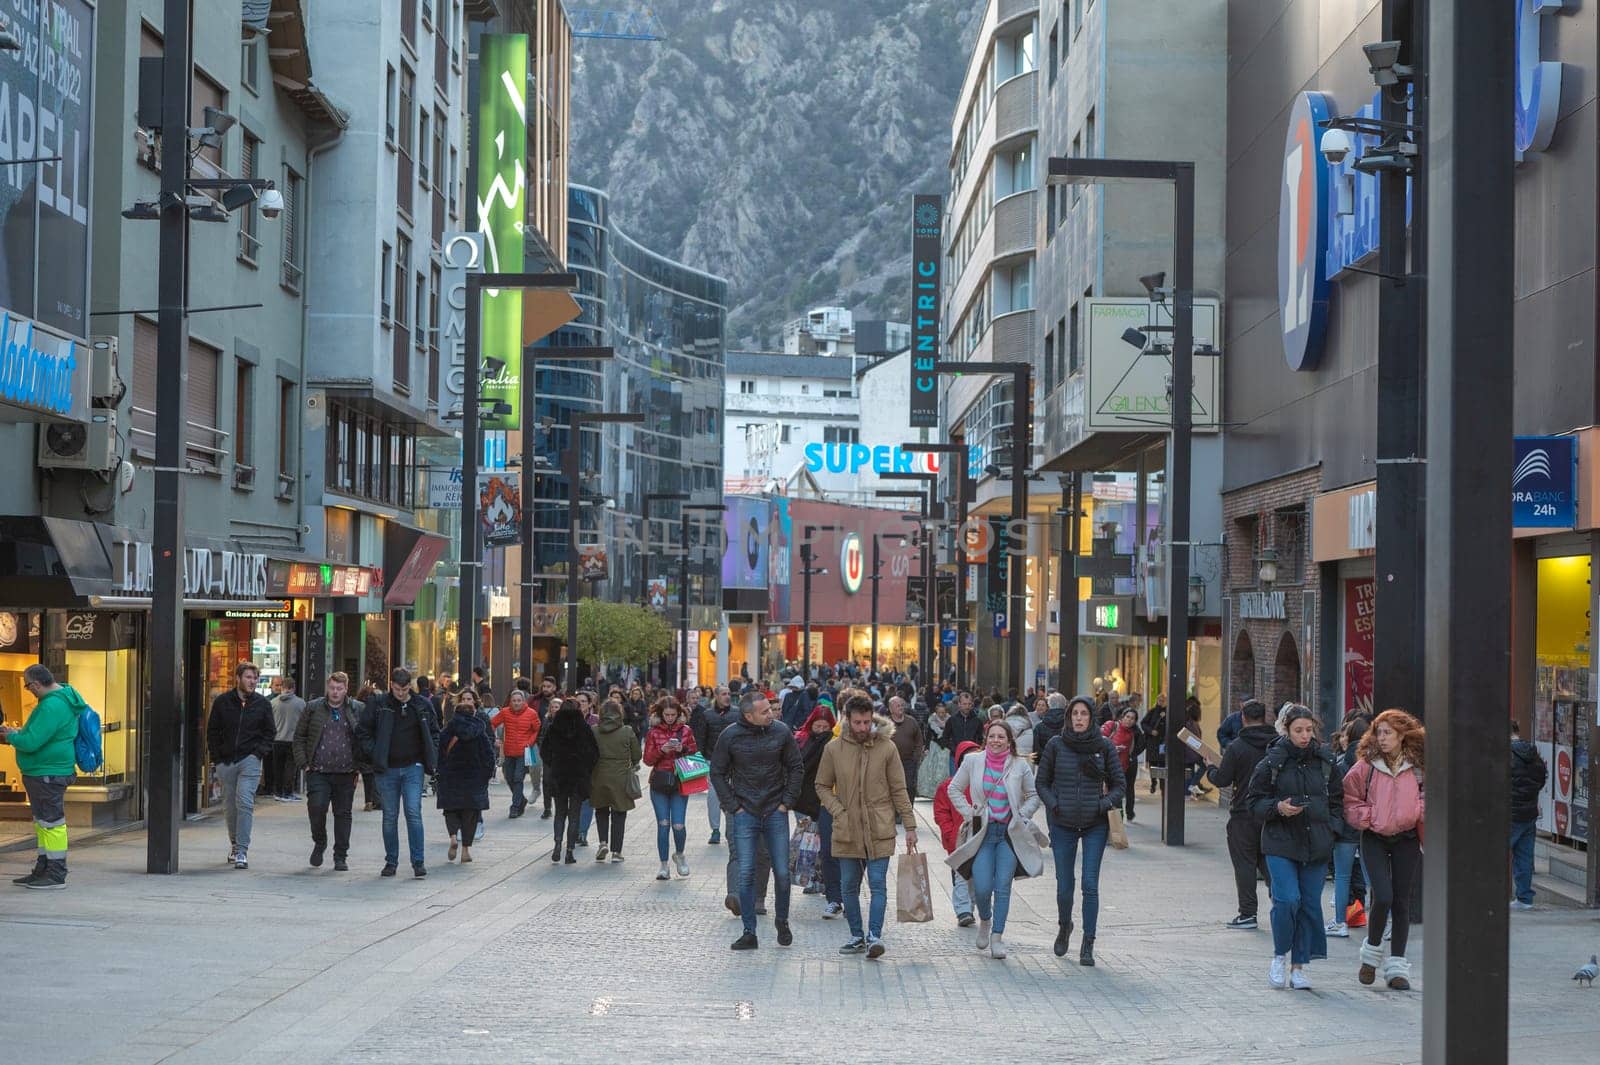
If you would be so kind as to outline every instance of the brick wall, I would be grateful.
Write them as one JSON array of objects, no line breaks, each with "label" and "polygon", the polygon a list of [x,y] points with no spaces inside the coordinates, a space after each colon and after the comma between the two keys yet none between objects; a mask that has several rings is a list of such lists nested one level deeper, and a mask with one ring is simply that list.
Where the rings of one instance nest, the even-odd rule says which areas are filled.
[{"label": "brick wall", "polygon": [[[1308,617],[1306,593],[1319,589],[1319,570],[1310,557],[1310,503],[1321,487],[1321,468],[1314,467],[1223,495],[1224,585],[1229,597],[1229,630],[1224,651],[1225,696],[1230,710],[1246,693],[1266,702],[1273,711],[1291,697],[1314,707],[1320,663],[1318,618]],[[1278,553],[1278,577],[1271,589],[1284,592],[1285,619],[1240,619],[1240,593],[1267,590],[1259,581],[1258,564],[1261,549],[1271,547]],[[1310,647],[1305,646],[1307,621],[1310,625]]]}]

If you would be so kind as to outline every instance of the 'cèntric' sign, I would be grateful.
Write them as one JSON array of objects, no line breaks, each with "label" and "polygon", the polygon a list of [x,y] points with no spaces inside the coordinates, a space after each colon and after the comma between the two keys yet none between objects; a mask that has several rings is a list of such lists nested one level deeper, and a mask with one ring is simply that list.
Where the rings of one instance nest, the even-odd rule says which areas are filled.
[{"label": "'c\u00e8ntric' sign", "polygon": [[939,358],[943,201],[940,195],[915,195],[913,208],[911,302],[911,334],[912,340],[909,406],[909,426],[916,428],[938,427],[938,398],[936,364]]}]

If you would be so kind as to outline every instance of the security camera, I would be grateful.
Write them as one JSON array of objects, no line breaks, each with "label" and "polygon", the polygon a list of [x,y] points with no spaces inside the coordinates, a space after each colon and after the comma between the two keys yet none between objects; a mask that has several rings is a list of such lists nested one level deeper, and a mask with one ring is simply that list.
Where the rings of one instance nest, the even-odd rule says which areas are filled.
[{"label": "security camera", "polygon": [[1323,133],[1320,142],[1320,152],[1329,164],[1337,165],[1343,162],[1354,149],[1354,140],[1348,131],[1331,127]]},{"label": "security camera", "polygon": [[278,218],[284,210],[284,200],[281,193],[275,188],[268,188],[262,191],[258,204],[259,211],[263,217],[270,220]]}]

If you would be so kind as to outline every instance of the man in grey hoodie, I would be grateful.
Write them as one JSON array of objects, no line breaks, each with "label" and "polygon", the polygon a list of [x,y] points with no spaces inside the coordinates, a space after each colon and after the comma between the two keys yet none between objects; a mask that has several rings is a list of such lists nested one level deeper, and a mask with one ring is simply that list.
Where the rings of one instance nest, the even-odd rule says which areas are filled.
[{"label": "man in grey hoodie", "polygon": [[297,695],[295,678],[285,675],[280,680],[281,692],[273,701],[273,714],[275,730],[272,758],[272,772],[273,794],[280,801],[300,801],[303,797],[299,791],[299,773],[293,753],[293,744],[296,728],[306,706],[305,700]]}]

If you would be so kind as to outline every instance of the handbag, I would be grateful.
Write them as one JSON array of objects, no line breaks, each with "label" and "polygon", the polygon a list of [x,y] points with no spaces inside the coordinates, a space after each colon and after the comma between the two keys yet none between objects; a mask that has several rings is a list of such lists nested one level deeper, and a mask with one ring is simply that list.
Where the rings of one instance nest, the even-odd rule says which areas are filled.
[{"label": "handbag", "polygon": [[651,771],[649,780],[651,791],[668,795],[677,794],[679,790],[677,777],[673,769],[656,769]]},{"label": "handbag", "polygon": [[929,876],[926,856],[919,851],[910,851],[899,856],[896,865],[896,895],[897,901],[896,920],[901,923],[925,923],[934,920],[931,882]]},{"label": "handbag", "polygon": [[624,793],[631,800],[638,800],[642,798],[642,790],[637,775],[637,766],[631,771],[626,774],[624,780]]}]

